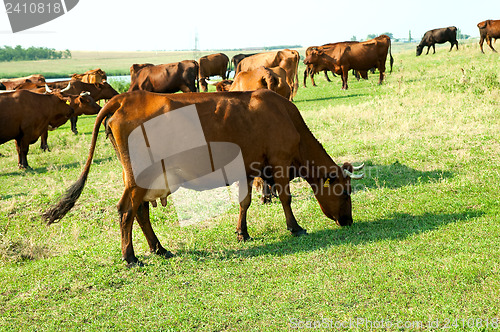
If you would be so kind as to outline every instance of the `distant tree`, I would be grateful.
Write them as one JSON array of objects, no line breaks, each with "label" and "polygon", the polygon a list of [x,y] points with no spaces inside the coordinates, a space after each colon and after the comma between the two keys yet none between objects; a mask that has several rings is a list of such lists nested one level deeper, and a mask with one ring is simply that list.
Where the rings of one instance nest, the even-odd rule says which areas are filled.
[{"label": "distant tree", "polygon": [[63,54],[64,58],[72,58],[72,55],[69,49],[66,49]]},{"label": "distant tree", "polygon": [[351,38],[351,41],[357,41],[357,38],[354,34]]},{"label": "distant tree", "polygon": [[368,40],[371,39],[375,38],[378,36],[375,34],[368,34],[366,39]]},{"label": "distant tree", "polygon": [[411,30],[409,30],[409,34],[408,41],[411,42],[412,40],[411,34]]},{"label": "distant tree", "polygon": [[457,39],[466,39],[470,38],[470,35],[464,34],[462,33],[461,29],[457,29]]}]

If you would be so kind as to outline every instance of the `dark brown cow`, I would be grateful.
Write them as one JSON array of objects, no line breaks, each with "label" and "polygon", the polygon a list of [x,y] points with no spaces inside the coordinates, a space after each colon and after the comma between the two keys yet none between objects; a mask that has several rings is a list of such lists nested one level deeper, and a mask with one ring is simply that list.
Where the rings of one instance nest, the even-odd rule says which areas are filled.
[{"label": "dark brown cow", "polygon": [[150,67],[155,65],[150,63],[146,63],[144,64],[133,64],[130,68],[131,82],[133,82],[136,80],[137,74],[140,70],[146,67]]},{"label": "dark brown cow", "polygon": [[480,32],[480,41],[479,41],[481,52],[484,53],[483,46],[484,40],[494,52],[498,52],[492,47],[492,39],[496,39],[500,38],[500,20],[487,20],[481,22],[477,24]]},{"label": "dark brown cow", "polygon": [[90,96],[67,96],[65,97],[58,93],[52,94],[40,94],[26,90],[20,90],[16,91],[0,93],[0,144],[14,139],[16,142],[16,146],[18,154],[18,162],[19,168],[28,168],[27,155],[29,149],[29,145],[35,143],[41,135],[47,132],[47,128],[55,129],[65,123],[75,112],[84,111],[98,107]]},{"label": "dark brown cow", "polygon": [[[104,99],[107,101],[119,93],[107,82],[101,83],[87,83],[77,80],[66,81],[60,81],[45,83],[49,88],[59,90],[66,95],[79,95],[83,92],[89,92],[91,97],[96,101]],[[17,89],[24,89],[31,90],[38,93],[45,93],[46,89],[47,89],[45,85],[40,86],[40,84],[26,83],[19,86]],[[80,113],[82,114],[75,113],[71,120],[71,129],[74,134],[78,134],[77,127],[77,119],[79,115],[93,115],[98,113],[99,109],[98,109],[93,113]],[[41,148],[45,150],[49,148],[48,147],[42,135]]]},{"label": "dark brown cow", "polygon": [[131,83],[129,91],[141,90],[160,93],[174,93],[179,91],[186,92],[195,92],[199,90],[198,81],[198,76],[199,66],[197,62],[193,60],[185,60],[180,62],[165,64],[151,66],[147,64],[143,66],[140,70],[131,75]]},{"label": "dark brown cow", "polygon": [[[286,81],[286,71],[282,68],[278,66],[272,68],[260,67],[256,69],[248,71],[240,71],[229,86],[223,83],[218,83],[219,87],[218,91],[254,91],[258,89],[268,89],[279,94],[285,98],[290,99],[291,93],[290,87]],[[226,90],[222,90],[223,85]],[[227,80],[220,82],[228,82]]]},{"label": "dark brown cow", "polygon": [[229,59],[226,54],[220,53],[215,54],[211,54],[206,56],[201,57],[198,62],[199,64],[199,77],[198,77],[201,88],[203,92],[207,92],[208,88],[206,80],[211,76],[215,76],[216,75],[221,76],[224,81],[227,77],[227,71],[228,67]]},{"label": "dark brown cow", "polygon": [[284,69],[287,74],[287,83],[289,84],[291,91],[291,100],[295,96],[298,90],[298,65],[300,57],[298,51],[286,49],[285,50],[261,53],[256,54],[252,56],[244,58],[238,65],[235,74],[236,76],[241,71],[246,71],[253,70],[262,66],[264,67],[271,68],[278,66]]},{"label": "dark brown cow", "polygon": [[106,82],[107,78],[107,77],[106,73],[99,68],[92,70],[90,70],[82,74],[73,74],[71,77],[72,80],[77,80],[81,81],[85,83],[101,83]]},{"label": "dark brown cow", "polygon": [[429,52],[431,46],[433,49],[433,54],[435,54],[435,44],[442,44],[450,41],[451,46],[449,51],[451,51],[454,45],[458,51],[457,31],[457,27],[452,26],[445,28],[440,28],[427,31],[422,38],[420,43],[416,49],[416,56],[420,56],[423,50],[423,48],[427,46],[427,51],[426,56]]},{"label": "dark brown cow", "polygon": [[310,64],[321,65],[338,74],[342,74],[342,89],[347,90],[348,86],[347,82],[349,69],[353,69],[365,72],[374,67],[378,68],[380,73],[379,84],[381,84],[385,74],[387,54],[390,54],[391,73],[392,72],[393,58],[391,52],[391,39],[386,35],[382,35],[373,39],[355,44],[347,45],[340,44],[336,47],[327,49],[320,48],[313,50],[309,56],[303,61],[306,65]]},{"label": "dark brown cow", "polygon": [[[160,243],[151,226],[149,214],[149,203],[161,199],[163,204],[175,188],[163,181],[164,189],[149,189],[140,187],[137,182],[142,178],[135,178],[132,161],[138,157],[130,153],[129,138],[131,133],[144,133],[146,122],[176,110],[186,113],[177,109],[194,104],[207,143],[216,142],[231,143],[238,147],[243,159],[244,183],[239,182],[239,187],[249,189],[240,191],[240,214],[236,229],[238,240],[250,239],[247,229],[247,211],[250,205],[253,179],[260,176],[266,180],[273,181],[284,210],[287,228],[294,235],[306,234],[306,230],[299,226],[292,211],[289,181],[296,177],[303,177],[311,186],[324,214],[342,226],[353,224],[351,198],[351,178],[361,178],[353,174],[355,169],[348,162],[339,167],[331,158],[309,130],[300,113],[294,104],[273,92],[263,89],[252,92],[227,92],[160,95],[141,91],[126,93],[115,97],[106,104],[98,115],[94,127],[89,155],[81,175],[77,182],[70,187],[60,202],[43,214],[49,225],[61,218],[74,206],[84,187],[91,165],[102,120],[107,119],[106,130],[122,164],[125,190],[118,204],[123,259],[129,264],[137,262],[132,243],[132,229],[135,218],[138,222],[147,239],[151,252],[168,257],[173,256]],[[193,176],[198,177],[199,173],[194,170],[192,163],[174,166],[161,159],[163,174],[158,174],[159,178],[165,178],[165,171],[174,170],[182,182]],[[159,137],[148,137],[149,143]]]},{"label": "dark brown cow", "polygon": [[245,58],[256,54],[258,53],[253,53],[251,54],[238,54],[232,57],[228,71],[228,73],[227,77],[229,77],[229,74],[232,69],[231,66],[231,63],[235,71],[239,63],[240,62]]},{"label": "dark brown cow", "polygon": [[29,76],[17,78],[8,79],[4,79],[0,80],[0,84],[1,83],[5,86],[6,90],[15,90],[17,86],[18,86],[24,83],[29,83],[29,82],[37,84],[41,84],[45,83],[45,79],[43,75],[35,74]]}]

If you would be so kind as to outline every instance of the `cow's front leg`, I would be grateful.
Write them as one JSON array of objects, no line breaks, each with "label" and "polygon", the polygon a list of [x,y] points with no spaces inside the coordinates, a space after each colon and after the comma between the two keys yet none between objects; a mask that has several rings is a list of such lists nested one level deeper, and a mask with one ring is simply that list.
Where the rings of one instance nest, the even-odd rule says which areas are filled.
[{"label": "cow's front leg", "polygon": [[347,90],[348,88],[348,82],[347,84],[348,77],[348,73],[349,69],[342,69],[342,90]]},{"label": "cow's front leg", "polygon": [[48,145],[48,130],[46,130],[42,133],[41,138],[41,143],[40,148],[44,151],[50,151]]},{"label": "cow's front leg", "polygon": [[70,119],[71,127],[71,131],[76,135],[78,134],[77,127],[77,116],[72,116]]},{"label": "cow's front leg", "polygon": [[295,236],[306,235],[307,231],[300,226],[297,222],[293,214],[291,207],[291,197],[289,181],[287,177],[282,176],[280,177],[276,176],[274,179],[276,184],[275,187],[283,208],[286,220],[287,229]]}]

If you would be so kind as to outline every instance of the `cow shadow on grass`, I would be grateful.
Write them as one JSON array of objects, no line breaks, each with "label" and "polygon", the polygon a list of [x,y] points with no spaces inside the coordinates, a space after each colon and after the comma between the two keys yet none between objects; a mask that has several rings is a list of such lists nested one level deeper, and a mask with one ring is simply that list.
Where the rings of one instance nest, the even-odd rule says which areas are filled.
[{"label": "cow shadow on grass", "polygon": [[365,166],[362,172],[365,174],[364,179],[353,181],[352,186],[354,187],[354,191],[382,188],[395,189],[410,185],[422,184],[442,181],[443,179],[452,178],[455,174],[450,171],[435,170],[429,171],[422,171],[411,168],[397,161],[389,165],[377,165],[368,160],[364,162]]},{"label": "cow shadow on grass", "polygon": [[[47,167],[30,168],[25,170],[21,169],[11,172],[4,173],[0,173],[0,177],[11,176],[16,176],[23,175],[27,173],[32,173],[41,174],[50,173],[53,166],[45,166]],[[83,168],[83,164],[80,162],[73,162],[68,164],[58,165],[53,165],[58,169],[66,169]],[[95,164],[101,164],[109,161],[114,159],[112,156],[104,158],[96,159],[92,162]]]},{"label": "cow shadow on grass", "polygon": [[301,104],[299,103],[305,102],[318,101],[331,100],[356,97],[366,96],[366,94],[349,94],[351,95],[337,96],[333,96],[316,98],[300,99],[293,101],[297,104]]},{"label": "cow shadow on grass", "polygon": [[457,213],[426,213],[419,215],[397,212],[371,222],[358,222],[349,227],[319,230],[298,238],[289,236],[280,241],[270,243],[264,242],[247,248],[226,250],[214,256],[213,253],[202,250],[177,250],[176,255],[189,256],[201,259],[218,259],[222,260],[229,259],[271,255],[272,256],[283,256],[314,251],[347,244],[358,245],[388,240],[402,240],[417,235],[433,231],[452,223],[465,221],[483,216],[485,212],[474,210],[467,210]]}]

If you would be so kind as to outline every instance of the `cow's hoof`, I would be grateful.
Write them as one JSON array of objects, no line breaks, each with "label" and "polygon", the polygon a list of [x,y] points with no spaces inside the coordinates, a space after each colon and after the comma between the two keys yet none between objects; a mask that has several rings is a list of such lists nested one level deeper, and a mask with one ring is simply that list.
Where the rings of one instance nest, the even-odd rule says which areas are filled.
[{"label": "cow's hoof", "polygon": [[296,237],[297,237],[305,235],[309,235],[308,234],[306,230],[307,229],[299,229],[301,230],[293,231],[292,229],[291,234]]},{"label": "cow's hoof", "polygon": [[137,261],[129,263],[127,263],[126,267],[129,268],[139,267],[143,267],[144,265],[141,261],[137,260]]},{"label": "cow's hoof", "polygon": [[79,133],[77,132],[79,131],[75,130],[73,131],[72,131],[74,135],[77,135]]},{"label": "cow's hoof", "polygon": [[171,252],[163,248],[156,250],[155,254],[167,259],[170,258],[174,257],[174,254]]},{"label": "cow's hoof", "polygon": [[248,233],[236,233],[239,235],[237,235],[237,239],[240,243],[241,242],[251,241],[252,239],[249,235]]}]

